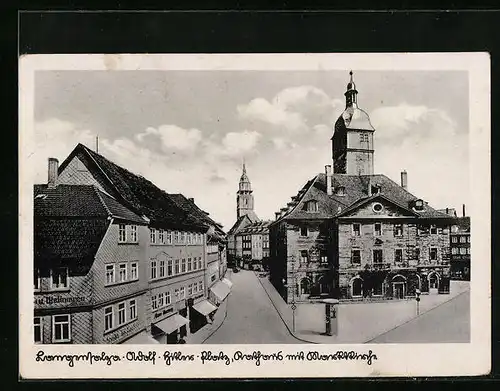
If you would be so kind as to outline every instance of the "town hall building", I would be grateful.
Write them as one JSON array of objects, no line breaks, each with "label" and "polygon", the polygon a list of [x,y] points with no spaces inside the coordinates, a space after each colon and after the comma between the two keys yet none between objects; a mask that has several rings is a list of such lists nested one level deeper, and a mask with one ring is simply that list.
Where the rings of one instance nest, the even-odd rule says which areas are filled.
[{"label": "town hall building", "polygon": [[325,171],[311,178],[288,203],[276,213],[276,219],[270,225],[270,280],[287,302],[313,302],[325,298],[335,298],[345,301],[403,299],[414,296],[418,288],[423,294],[449,293],[450,267],[450,234],[457,218],[434,209],[424,200],[408,191],[408,173],[402,170],[399,184],[382,174],[374,174],[374,128],[367,113],[358,106],[357,91],[351,71],[345,95],[346,107],[336,122],[331,140],[332,154],[332,165],[325,166]]}]

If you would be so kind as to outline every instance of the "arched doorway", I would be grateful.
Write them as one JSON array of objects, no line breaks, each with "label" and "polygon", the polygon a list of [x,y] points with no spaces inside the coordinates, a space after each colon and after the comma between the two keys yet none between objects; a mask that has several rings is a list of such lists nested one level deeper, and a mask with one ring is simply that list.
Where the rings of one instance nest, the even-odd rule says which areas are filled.
[{"label": "arched doorway", "polygon": [[395,275],[392,280],[393,290],[393,298],[396,299],[404,299],[404,298],[406,294],[406,279],[404,276],[400,275]]},{"label": "arched doorway", "polygon": [[362,297],[363,289],[363,281],[361,277],[354,277],[351,281],[351,296],[354,298],[358,297]]},{"label": "arched doorway", "polygon": [[432,294],[437,294],[438,292],[440,282],[440,278],[439,274],[435,271],[429,273],[428,277],[429,287],[429,293]]},{"label": "arched doorway", "polygon": [[325,276],[321,276],[318,280],[319,294],[322,295],[330,293],[330,290],[327,277]]},{"label": "arched doorway", "polygon": [[307,278],[302,278],[300,282],[300,297],[303,299],[307,298],[310,295],[311,291],[311,281]]}]

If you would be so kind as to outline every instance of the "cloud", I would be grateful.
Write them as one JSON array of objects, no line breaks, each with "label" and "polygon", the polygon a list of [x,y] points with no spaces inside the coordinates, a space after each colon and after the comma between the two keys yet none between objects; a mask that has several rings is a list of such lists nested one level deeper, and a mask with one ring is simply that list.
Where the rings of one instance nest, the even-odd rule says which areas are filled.
[{"label": "cloud", "polygon": [[141,142],[151,135],[159,137],[162,143],[162,147],[166,150],[189,151],[195,150],[202,139],[202,134],[200,130],[194,128],[192,129],[185,129],[175,125],[167,125],[162,125],[157,128],[149,127],[142,133],[136,134],[136,139]]},{"label": "cloud", "polygon": [[339,110],[343,102],[337,99],[332,99],[322,90],[316,87],[307,85],[303,86],[285,88],[278,93],[269,101],[264,98],[255,98],[246,104],[237,106],[237,111],[240,118],[244,120],[259,121],[273,125],[278,129],[293,131],[302,130],[307,131],[310,126],[326,122],[331,122]]}]

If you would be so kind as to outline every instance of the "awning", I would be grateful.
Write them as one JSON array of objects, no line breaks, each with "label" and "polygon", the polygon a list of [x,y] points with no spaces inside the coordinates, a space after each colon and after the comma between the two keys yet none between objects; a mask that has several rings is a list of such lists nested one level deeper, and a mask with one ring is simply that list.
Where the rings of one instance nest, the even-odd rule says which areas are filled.
[{"label": "awning", "polygon": [[178,314],[176,314],[172,316],[159,322],[154,324],[157,327],[163,331],[164,333],[169,334],[183,326],[189,323],[189,320]]},{"label": "awning", "polygon": [[207,300],[203,300],[199,302],[194,304],[193,307],[196,311],[205,316],[209,315],[211,313],[217,310],[217,307],[212,304]]},{"label": "awning", "polygon": [[123,342],[123,344],[136,344],[140,345],[145,344],[158,344],[160,343],[146,332],[144,331]]},{"label": "awning", "polygon": [[229,279],[225,278],[223,278],[222,281],[224,283],[230,288],[231,288],[233,284]]},{"label": "awning", "polygon": [[219,281],[211,287],[210,290],[216,297],[219,301],[223,301],[227,296],[230,292],[230,288],[224,283],[220,281]]}]

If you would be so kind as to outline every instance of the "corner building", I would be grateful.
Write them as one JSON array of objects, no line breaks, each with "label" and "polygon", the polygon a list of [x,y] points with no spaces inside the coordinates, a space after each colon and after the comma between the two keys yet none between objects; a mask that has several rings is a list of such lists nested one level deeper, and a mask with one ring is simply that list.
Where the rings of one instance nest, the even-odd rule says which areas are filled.
[{"label": "corner building", "polygon": [[336,298],[346,301],[403,299],[415,295],[416,289],[420,289],[423,294],[448,293],[450,274],[450,232],[456,224],[456,219],[429,206],[427,202],[408,191],[408,173],[402,171],[400,185],[382,174],[374,174],[374,129],[367,113],[358,107],[357,90],[351,73],[346,92],[346,108],[335,123],[332,144],[333,170],[331,165],[325,166],[325,172],[310,179],[288,203],[276,213],[276,219],[270,226],[271,282],[287,302],[313,302],[325,298]]}]

